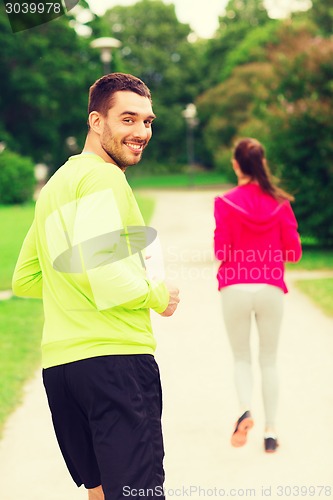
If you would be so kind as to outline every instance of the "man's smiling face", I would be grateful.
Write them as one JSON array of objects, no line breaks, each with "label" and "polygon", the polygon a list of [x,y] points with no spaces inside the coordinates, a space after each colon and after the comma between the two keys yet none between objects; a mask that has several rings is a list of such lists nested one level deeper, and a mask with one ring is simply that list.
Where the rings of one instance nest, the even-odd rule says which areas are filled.
[{"label": "man's smiling face", "polygon": [[119,91],[114,94],[112,106],[109,110],[107,116],[103,118],[103,129],[100,138],[100,142],[103,149],[114,163],[122,169],[139,162],[142,156],[143,151],[147,145],[152,135],[152,123],[155,117],[152,108],[151,101],[147,98],[130,91]]}]

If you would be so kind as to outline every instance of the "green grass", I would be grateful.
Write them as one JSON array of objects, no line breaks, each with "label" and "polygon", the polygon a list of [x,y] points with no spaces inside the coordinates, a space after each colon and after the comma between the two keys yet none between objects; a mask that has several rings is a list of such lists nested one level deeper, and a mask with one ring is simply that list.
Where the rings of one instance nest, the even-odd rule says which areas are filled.
[{"label": "green grass", "polygon": [[300,262],[296,264],[288,264],[288,269],[307,270],[333,270],[333,250],[327,250],[319,249],[308,247],[303,247],[303,253],[302,258]]},{"label": "green grass", "polygon": [[328,316],[333,318],[333,278],[326,278],[324,279],[313,279],[299,280],[296,282],[297,286],[300,290],[311,298],[322,310]]},{"label": "green grass", "polygon": [[[314,302],[326,314],[331,317],[333,317],[333,279],[329,278],[325,278],[321,279],[312,279],[296,280],[296,286]],[[318,271],[333,271],[333,254],[332,250],[326,250],[304,245],[303,250],[302,260],[296,264],[287,264],[287,269],[291,271],[295,270]]]},{"label": "green grass", "polygon": [[24,238],[32,222],[34,214],[34,204],[28,204],[30,205],[14,206],[0,206],[0,232],[1,236],[0,241],[0,253],[1,257],[0,276],[0,289],[10,289],[12,276],[18,255]]},{"label": "green grass", "polygon": [[128,177],[129,183],[133,189],[157,189],[164,188],[173,189],[177,188],[200,187],[226,184],[226,180],[223,175],[215,173],[199,172],[187,173],[154,175],[130,176]]},{"label": "green grass", "polygon": [[143,216],[145,223],[145,224],[149,225],[149,223],[152,217],[155,207],[156,201],[153,197],[143,196],[139,193],[135,193],[135,197],[137,201]]},{"label": "green grass", "polygon": [[0,342],[0,371],[1,375],[0,384],[0,437],[3,430],[5,421],[8,416],[16,407],[21,402],[23,393],[23,385],[31,376],[38,365],[40,358],[40,345],[43,317],[42,300],[13,298],[5,301],[0,301],[0,329],[1,333]]}]

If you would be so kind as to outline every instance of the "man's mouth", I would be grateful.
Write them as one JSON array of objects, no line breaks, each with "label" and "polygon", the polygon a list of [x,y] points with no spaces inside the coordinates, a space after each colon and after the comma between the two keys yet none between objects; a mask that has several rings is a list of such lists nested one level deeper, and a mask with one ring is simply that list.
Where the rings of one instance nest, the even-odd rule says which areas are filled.
[{"label": "man's mouth", "polygon": [[129,141],[124,143],[132,152],[136,153],[140,153],[143,151],[145,144],[146,143],[129,142]]}]

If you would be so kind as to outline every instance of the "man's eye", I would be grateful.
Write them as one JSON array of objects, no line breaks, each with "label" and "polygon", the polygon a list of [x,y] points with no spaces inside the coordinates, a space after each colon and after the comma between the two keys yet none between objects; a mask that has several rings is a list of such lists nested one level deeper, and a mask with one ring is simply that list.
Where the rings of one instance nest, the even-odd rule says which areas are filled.
[{"label": "man's eye", "polygon": [[133,123],[133,119],[131,118],[125,118],[123,121],[127,123]]},{"label": "man's eye", "polygon": [[147,120],[144,122],[146,127],[150,127],[152,125],[153,121],[151,120]]}]

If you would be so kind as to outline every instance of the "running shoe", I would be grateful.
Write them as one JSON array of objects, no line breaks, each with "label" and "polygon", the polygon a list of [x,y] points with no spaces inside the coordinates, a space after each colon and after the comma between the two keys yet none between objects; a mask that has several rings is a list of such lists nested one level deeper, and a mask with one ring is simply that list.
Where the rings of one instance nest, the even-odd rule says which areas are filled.
[{"label": "running shoe", "polygon": [[248,431],[252,428],[254,424],[250,411],[246,411],[238,420],[235,425],[235,429],[233,433],[231,438],[231,442],[232,446],[236,447],[240,447],[246,444]]},{"label": "running shoe", "polygon": [[264,445],[266,454],[267,453],[274,453],[279,445],[279,444],[276,438],[270,437],[268,437],[264,439]]}]

